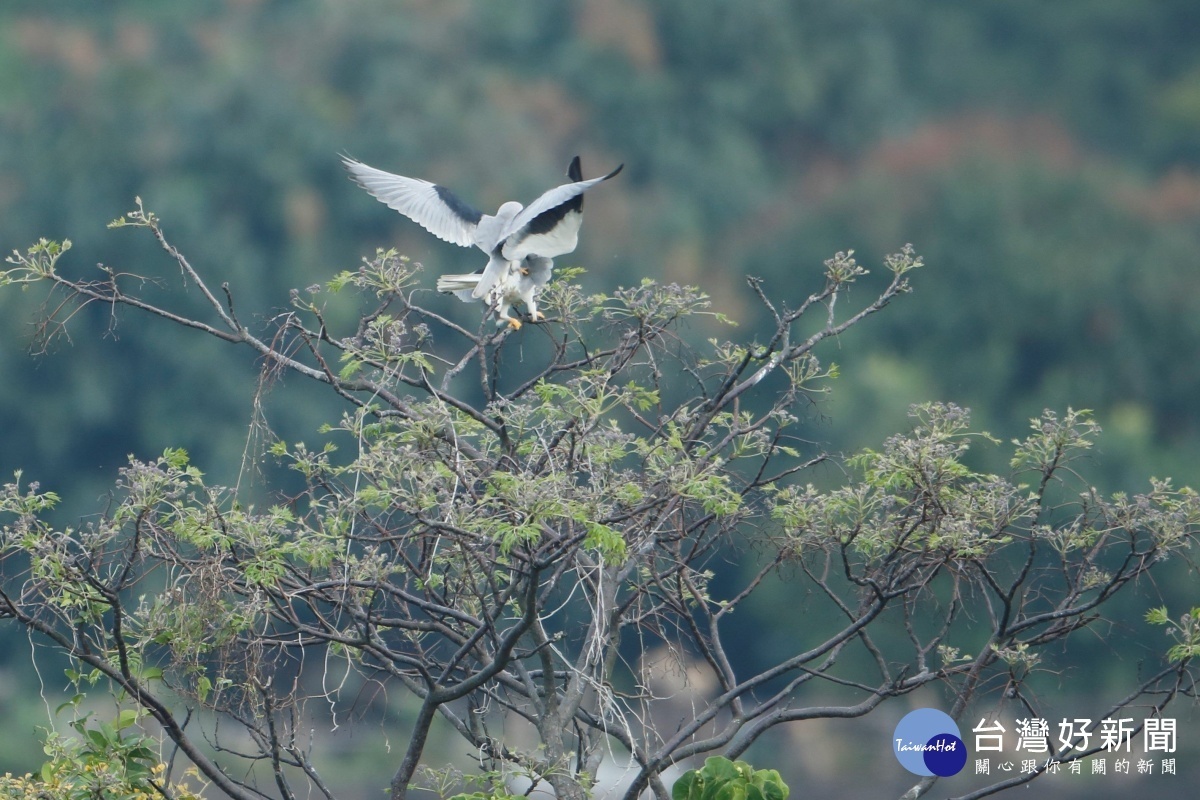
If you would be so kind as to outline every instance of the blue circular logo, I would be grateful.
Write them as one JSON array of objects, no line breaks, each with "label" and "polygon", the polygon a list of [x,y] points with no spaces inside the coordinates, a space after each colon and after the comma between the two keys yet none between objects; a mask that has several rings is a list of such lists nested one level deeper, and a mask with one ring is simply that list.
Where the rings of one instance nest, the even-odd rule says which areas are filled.
[{"label": "blue circular logo", "polygon": [[911,773],[925,777],[933,776],[948,777],[956,774],[962,770],[967,760],[967,751],[956,723],[950,716],[936,709],[922,708],[908,713],[899,722],[893,735],[893,750],[900,764]]}]

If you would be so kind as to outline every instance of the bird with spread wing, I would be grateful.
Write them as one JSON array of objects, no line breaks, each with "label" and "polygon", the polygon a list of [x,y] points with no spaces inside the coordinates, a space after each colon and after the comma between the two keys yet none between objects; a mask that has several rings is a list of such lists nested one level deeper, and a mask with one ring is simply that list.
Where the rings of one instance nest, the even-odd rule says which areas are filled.
[{"label": "bird with spread wing", "polygon": [[508,312],[518,303],[524,304],[532,321],[545,317],[537,308],[537,296],[550,279],[554,258],[574,251],[582,219],[583,196],[589,189],[617,175],[624,165],[601,177],[583,181],[579,156],[574,157],[566,173],[571,181],[546,191],[526,207],[512,200],[501,205],[495,215],[484,215],[444,187],[428,181],[387,173],[344,156],[343,160],[353,179],[373,196],[443,240],[467,247],[477,246],[490,256],[486,266],[474,274],[442,275],[437,282],[438,291],[452,293],[465,302],[482,301],[499,316],[499,324],[518,330],[522,323]]}]

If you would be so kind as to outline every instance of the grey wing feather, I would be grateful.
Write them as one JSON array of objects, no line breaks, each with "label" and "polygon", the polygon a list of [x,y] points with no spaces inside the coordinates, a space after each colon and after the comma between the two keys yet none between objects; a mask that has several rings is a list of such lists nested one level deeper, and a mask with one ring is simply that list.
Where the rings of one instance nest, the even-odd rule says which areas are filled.
[{"label": "grey wing feather", "polygon": [[560,185],[546,192],[515,216],[502,235],[504,257],[513,260],[519,260],[531,255],[554,257],[572,252],[575,248],[582,219],[583,194],[594,186],[617,175],[623,169],[623,164],[608,174],[597,178]]},{"label": "grey wing feather", "polygon": [[491,256],[478,281],[471,293],[471,297],[478,299],[486,297],[492,290],[500,279],[506,274],[509,264],[499,253],[495,251]]},{"label": "grey wing feather", "polygon": [[475,230],[483,214],[462,201],[445,188],[427,181],[393,174],[379,170],[347,157],[343,157],[345,166],[359,185],[383,203],[417,223],[439,238],[463,246],[475,245]]},{"label": "grey wing feather", "polygon": [[553,261],[550,257],[531,256],[525,259],[524,266],[529,273],[522,278],[522,284],[530,284],[538,289],[544,287],[549,281],[552,275]]}]

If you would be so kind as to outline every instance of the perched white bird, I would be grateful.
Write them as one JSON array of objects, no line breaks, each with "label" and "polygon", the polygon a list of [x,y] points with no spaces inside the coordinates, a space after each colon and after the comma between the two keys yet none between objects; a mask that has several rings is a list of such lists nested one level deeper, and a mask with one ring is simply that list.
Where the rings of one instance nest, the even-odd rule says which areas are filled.
[{"label": "perched white bird", "polygon": [[500,322],[518,330],[522,323],[508,313],[519,302],[524,304],[534,322],[544,316],[537,310],[536,297],[550,279],[554,258],[574,251],[582,219],[583,194],[592,187],[618,174],[624,165],[601,177],[583,181],[579,157],[575,156],[566,172],[571,182],[548,190],[526,207],[512,201],[502,204],[495,215],[484,215],[441,185],[381,171],[344,156],[343,160],[353,179],[373,196],[443,240],[463,246],[477,246],[490,256],[487,265],[476,274],[442,275],[437,282],[438,291],[452,293],[465,302],[482,301],[499,315]]}]

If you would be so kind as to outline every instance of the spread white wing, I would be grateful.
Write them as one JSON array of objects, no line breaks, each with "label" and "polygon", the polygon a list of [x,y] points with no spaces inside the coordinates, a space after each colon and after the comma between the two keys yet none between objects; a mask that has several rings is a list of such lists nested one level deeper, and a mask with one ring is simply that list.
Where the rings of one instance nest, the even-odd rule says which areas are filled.
[{"label": "spread white wing", "polygon": [[[583,194],[594,186],[617,175],[622,170],[622,165],[606,175],[588,180],[580,180],[553,188],[544,193],[514,217],[501,236],[503,257],[511,261],[519,261],[531,255],[552,258],[572,252],[576,247],[582,219]],[[577,157],[572,163],[569,173],[572,177],[580,175]]]},{"label": "spread white wing", "polygon": [[348,157],[343,157],[344,164],[356,182],[377,199],[420,225],[439,238],[463,246],[476,245],[476,229],[483,217],[482,213],[462,201],[446,188],[428,181],[392,174],[369,166]]}]

